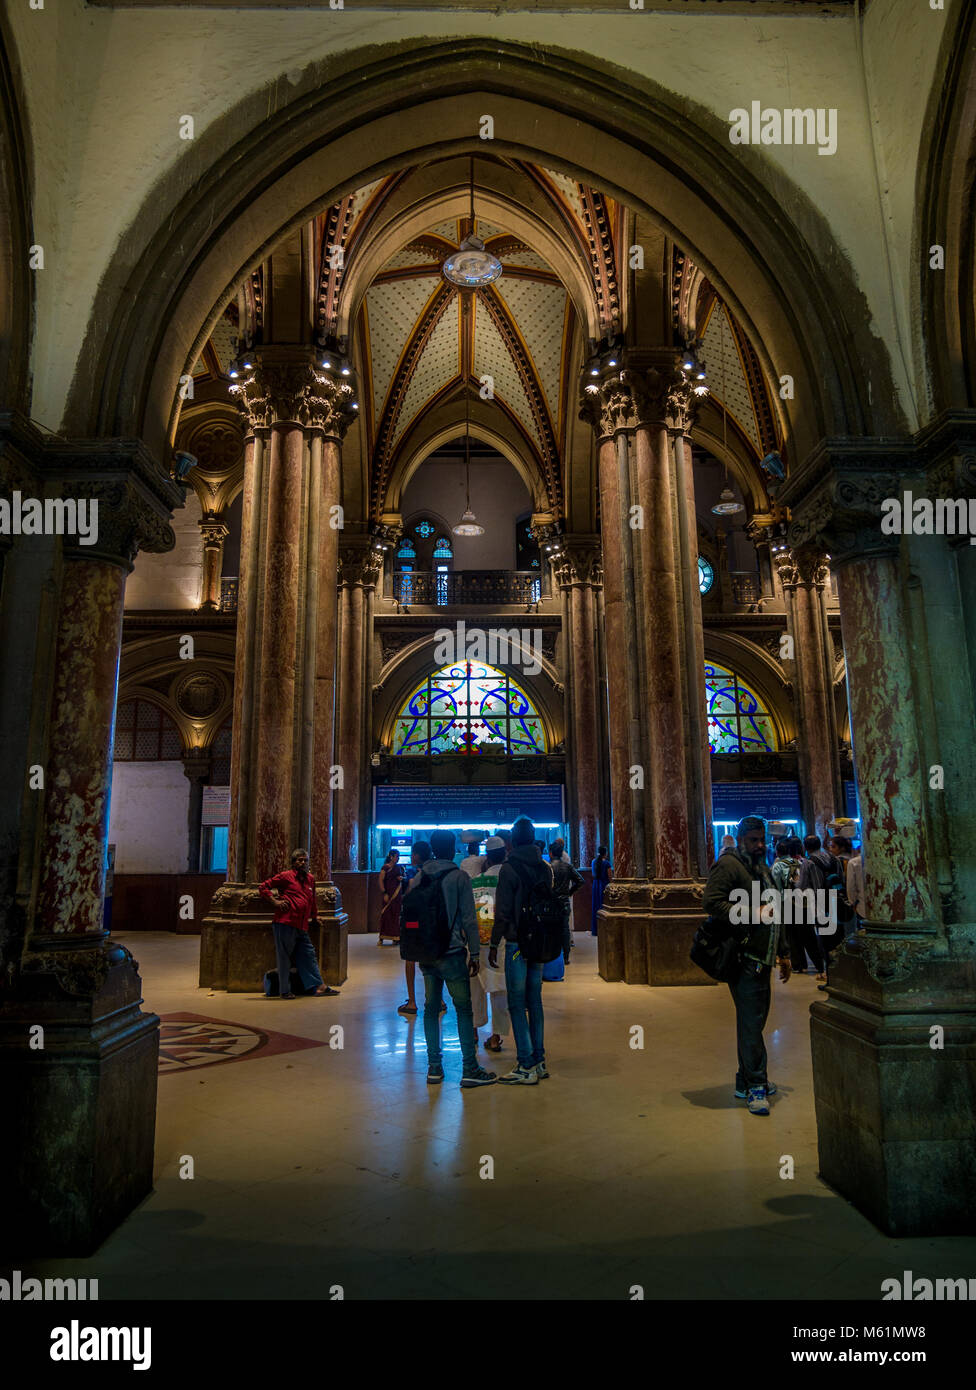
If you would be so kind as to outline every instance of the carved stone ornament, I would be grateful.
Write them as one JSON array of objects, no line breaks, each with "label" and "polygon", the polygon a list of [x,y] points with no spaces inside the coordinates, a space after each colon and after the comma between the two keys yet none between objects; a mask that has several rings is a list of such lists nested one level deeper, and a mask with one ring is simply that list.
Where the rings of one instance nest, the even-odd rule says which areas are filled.
[{"label": "carved stone ornament", "polygon": [[243,437],[241,429],[224,420],[206,422],[198,428],[189,436],[186,450],[195,457],[201,470],[206,473],[217,474],[231,470],[240,462],[243,450]]},{"label": "carved stone ornament", "polygon": [[338,573],[338,581],[341,586],[359,586],[366,588],[375,587],[383,568],[384,553],[376,548],[371,538],[363,537],[340,543]]},{"label": "carved stone ornament", "polygon": [[861,959],[869,975],[880,984],[894,983],[909,977],[915,970],[918,964],[932,955],[933,945],[932,941],[899,940],[897,936],[878,936],[862,931],[844,941],[839,949],[842,953],[856,955]]},{"label": "carved stone ornament", "polygon": [[555,580],[560,588],[575,585],[598,585],[602,583],[602,554],[599,540],[562,535],[559,539],[559,550],[554,565]]},{"label": "carved stone ornament", "polygon": [[[80,537],[66,534],[63,539],[65,555],[71,558],[104,560],[130,571],[139,552],[166,553],[175,548],[175,534],[169,522],[170,512],[162,510],[166,505],[138,486],[132,478],[123,475],[112,479],[100,479],[89,482],[75,479],[65,481],[61,496],[87,500],[91,515],[91,504],[97,501],[97,537],[92,544],[81,544]],[[170,508],[182,505],[182,493],[178,491],[176,501],[169,503]]]},{"label": "carved stone ornament", "polygon": [[794,589],[798,586],[824,588],[829,579],[829,563],[825,554],[812,545],[791,550],[786,548],[774,552],[772,557],[784,589]]},{"label": "carved stone ornament", "polygon": [[886,498],[900,496],[904,480],[896,473],[859,472],[853,475],[836,473],[808,497],[793,503],[793,519],[787,531],[788,547],[795,553],[802,550],[817,550],[830,555],[833,565],[855,559],[898,552],[901,536],[883,534],[881,528],[881,505]]},{"label": "carved stone ornament", "polygon": [[257,355],[250,375],[232,386],[231,391],[244,417],[248,434],[283,423],[293,423],[309,430],[321,430],[327,437],[341,441],[353,417],[351,410],[353,391],[347,382],[318,368],[310,357],[274,357],[269,354]]},{"label": "carved stone ornament", "polygon": [[181,712],[192,718],[206,718],[218,709],[224,698],[224,688],[218,678],[209,673],[198,673],[186,677],[179,685],[176,692],[176,702]]},{"label": "carved stone ornament", "polygon": [[39,943],[37,948],[29,949],[23,960],[21,971],[24,975],[53,975],[64,995],[73,998],[92,998],[101,991],[111,971],[121,964],[127,964],[137,972],[138,966],[130,951],[120,943],[106,939],[94,940],[90,937],[74,939],[67,933],[58,944]]}]

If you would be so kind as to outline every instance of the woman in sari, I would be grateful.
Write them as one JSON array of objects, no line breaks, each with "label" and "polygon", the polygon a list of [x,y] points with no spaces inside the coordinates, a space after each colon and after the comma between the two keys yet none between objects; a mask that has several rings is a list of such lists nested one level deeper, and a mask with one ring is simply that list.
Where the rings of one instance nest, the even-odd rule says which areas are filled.
[{"label": "woman in sari", "polygon": [[591,863],[592,880],[591,913],[591,934],[596,936],[598,931],[598,923],[597,914],[602,904],[606,886],[610,879],[612,871],[610,867],[607,848],[599,845],[597,856]]},{"label": "woman in sari", "polygon": [[398,943],[400,936],[400,921],[404,872],[399,863],[399,850],[391,849],[380,871],[380,884],[382,892],[382,908],[378,939],[378,945],[381,947],[385,938]]}]

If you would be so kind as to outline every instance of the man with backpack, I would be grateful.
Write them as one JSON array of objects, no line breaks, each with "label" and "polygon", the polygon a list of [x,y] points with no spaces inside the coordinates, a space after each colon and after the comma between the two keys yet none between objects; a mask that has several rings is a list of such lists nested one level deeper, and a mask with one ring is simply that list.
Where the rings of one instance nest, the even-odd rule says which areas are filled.
[{"label": "man with backpack", "polygon": [[488,958],[489,966],[497,968],[497,948],[504,937],[506,943],[505,970],[508,1004],[517,1051],[517,1064],[511,1073],[498,1079],[503,1083],[533,1085],[550,1076],[545,1065],[542,996],[543,964],[557,957],[563,946],[564,916],[563,901],[554,890],[552,872],[535,842],[535,827],[527,817],[519,817],[512,826],[512,851],[499,870],[495,903],[495,915]]},{"label": "man with backpack", "polygon": [[436,830],[429,836],[433,858],[424,863],[417,880],[403,900],[400,941],[402,958],[419,962],[425,983],[424,1029],[428,1056],[427,1084],[440,1084],[444,1078],[440,1041],[440,1017],[445,983],[454,1002],[463,1063],[461,1088],[471,1088],[496,1082],[496,1073],[484,1070],[477,1061],[477,1037],[473,1023],[470,979],[479,972],[480,945],[471,879],[454,864],[455,837],[452,831]]}]

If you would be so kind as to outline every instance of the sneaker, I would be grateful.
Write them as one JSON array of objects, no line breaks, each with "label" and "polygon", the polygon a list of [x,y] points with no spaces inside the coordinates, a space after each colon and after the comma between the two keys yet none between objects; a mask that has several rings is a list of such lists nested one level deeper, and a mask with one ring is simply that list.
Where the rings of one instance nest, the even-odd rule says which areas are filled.
[{"label": "sneaker", "polygon": [[427,1079],[427,1084],[439,1084],[443,1082],[444,1078],[444,1070],[442,1064],[432,1064],[428,1066]]},{"label": "sneaker", "polygon": [[761,1086],[749,1087],[747,1098],[748,1109],[750,1113],[760,1115],[768,1115],[770,1110],[765,1087]]},{"label": "sneaker", "polygon": [[534,1070],[540,1081],[551,1077],[548,1071],[544,1062],[541,1062],[534,1065]]},{"label": "sneaker", "polygon": [[[736,1099],[745,1100],[748,1096],[748,1089],[736,1087],[734,1094]],[[765,1091],[768,1097],[777,1093],[777,1088],[775,1084],[767,1081],[765,1087]]]},{"label": "sneaker", "polygon": [[539,1077],[534,1066],[526,1068],[517,1065],[510,1073],[499,1078],[499,1082],[511,1084],[534,1085],[539,1083]]},{"label": "sneaker", "polygon": [[496,1073],[479,1066],[472,1070],[464,1072],[460,1083],[461,1088],[467,1088],[492,1084],[498,1079]]}]

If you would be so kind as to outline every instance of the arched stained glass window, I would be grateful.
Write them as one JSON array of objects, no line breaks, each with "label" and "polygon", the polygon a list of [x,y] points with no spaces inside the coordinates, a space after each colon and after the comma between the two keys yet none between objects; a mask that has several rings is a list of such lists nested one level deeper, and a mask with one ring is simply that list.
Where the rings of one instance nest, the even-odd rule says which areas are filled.
[{"label": "arched stained glass window", "polygon": [[453,557],[453,550],[449,540],[446,536],[442,536],[437,539],[433,553],[434,559],[449,559]]},{"label": "arched stained glass window", "polygon": [[468,661],[441,667],[414,690],[400,710],[395,722],[392,752],[398,756],[425,756],[446,753],[479,754],[489,752],[523,755],[547,752],[543,722],[525,692],[506,674],[487,664]]},{"label": "arched stained glass window", "polygon": [[714,663],[706,663],[705,672],[709,744],[711,753],[777,752],[777,741],[772,719],[764,705],[755,692],[726,667]]},{"label": "arched stained glass window", "polygon": [[417,552],[409,539],[404,539],[397,551],[397,559],[412,559],[416,558]]}]

